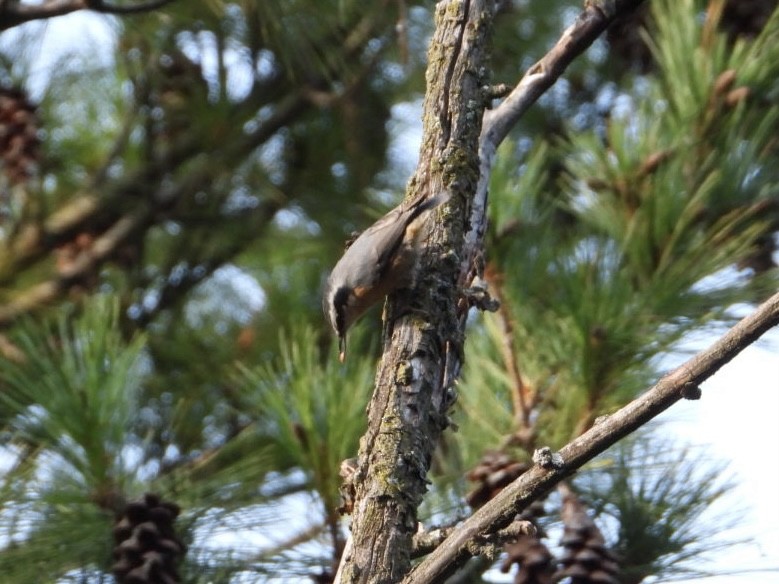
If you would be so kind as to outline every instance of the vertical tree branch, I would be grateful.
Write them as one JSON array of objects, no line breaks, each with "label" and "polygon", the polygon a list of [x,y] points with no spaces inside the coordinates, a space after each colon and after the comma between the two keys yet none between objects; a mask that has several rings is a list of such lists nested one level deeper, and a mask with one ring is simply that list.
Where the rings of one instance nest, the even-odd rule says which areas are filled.
[{"label": "vertical tree branch", "polygon": [[445,362],[459,362],[461,349],[460,320],[455,310],[464,228],[478,177],[478,141],[485,102],[483,91],[488,38],[494,10],[493,0],[444,0],[436,6],[436,28],[428,55],[427,88],[423,117],[424,131],[418,168],[408,187],[407,197],[415,200],[447,191],[452,195],[450,204],[429,234],[418,289],[414,291],[413,300],[397,295],[389,300],[383,355],[376,377],[376,388],[368,409],[369,427],[362,440],[355,482],[356,493],[352,526],[352,541],[343,558],[338,583],[398,583],[410,570],[412,535],[417,531],[417,508],[426,489],[426,477],[435,445],[447,423],[446,412],[452,401],[443,385]]},{"label": "vertical tree branch", "polygon": [[[442,0],[436,6],[436,28],[428,54],[427,87],[423,117],[423,137],[418,168],[408,187],[407,198],[418,200],[447,190],[453,194],[450,205],[430,237],[413,310],[397,296],[389,298],[383,354],[377,374],[375,391],[368,407],[369,427],[361,442],[358,468],[354,478],[355,496],[351,538],[336,579],[339,583],[391,583],[417,580],[407,576],[410,565],[411,538],[417,527],[417,508],[426,489],[426,476],[435,445],[447,423],[446,413],[451,401],[444,385],[459,371],[465,315],[456,309],[457,287],[465,285],[481,250],[486,223],[487,187],[497,147],[528,107],[552,85],[574,58],[583,52],[616,17],[640,4],[642,0],[592,0],[552,50],[533,67],[499,107],[485,116],[485,104],[492,97],[487,78],[487,43],[495,11],[494,0]],[[463,545],[436,568],[432,581],[458,564]]]}]

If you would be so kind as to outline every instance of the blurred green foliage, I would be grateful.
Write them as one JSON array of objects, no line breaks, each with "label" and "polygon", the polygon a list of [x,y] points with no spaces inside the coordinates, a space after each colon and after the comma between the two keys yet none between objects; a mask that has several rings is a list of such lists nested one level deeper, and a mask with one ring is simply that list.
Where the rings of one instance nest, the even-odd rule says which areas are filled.
[{"label": "blurred green foliage", "polygon": [[[320,285],[352,232],[366,226],[400,199],[417,143],[397,128],[416,127],[433,6],[419,2],[192,0],[146,14],[90,21],[110,38],[81,54],[34,49],[64,30],[29,22],[0,47],[0,83],[21,88],[35,102],[40,149],[33,178],[23,185],[0,184],[0,573],[17,582],[107,582],[111,563],[111,521],[124,502],[151,490],[177,502],[185,511],[177,523],[190,547],[183,573],[190,582],[272,581],[333,573],[347,532],[339,515],[340,462],[356,454],[372,385],[381,319],[374,310],[351,333],[349,360],[341,367],[320,311]],[[776,125],[779,69],[779,18],[775,15],[754,39],[711,17],[718,2],[655,0],[640,22],[648,32],[630,45],[600,40],[532,110],[501,149],[491,180],[486,280],[502,304],[498,313],[473,315],[465,348],[466,366],[452,415],[460,430],[445,435],[431,473],[431,491],[421,512],[425,521],[444,524],[468,514],[466,473],[492,448],[526,461],[536,445],[558,447],[634,397],[661,373],[657,365],[686,335],[727,324],[732,304],[756,302],[777,286],[774,240],[779,222]],[[631,444],[583,473],[591,508],[611,517],[611,542],[640,577],[685,574],[685,562],[709,550],[695,501],[682,501],[667,532],[646,544],[659,513],[678,502],[673,488],[659,498]],[[502,2],[495,29],[492,81],[513,83],[554,41],[580,9],[558,0]],[[702,503],[719,499],[724,489],[705,471],[691,490]],[[687,458],[662,477],[670,485],[690,473]],[[632,54],[651,55],[651,64],[630,61]]]}]

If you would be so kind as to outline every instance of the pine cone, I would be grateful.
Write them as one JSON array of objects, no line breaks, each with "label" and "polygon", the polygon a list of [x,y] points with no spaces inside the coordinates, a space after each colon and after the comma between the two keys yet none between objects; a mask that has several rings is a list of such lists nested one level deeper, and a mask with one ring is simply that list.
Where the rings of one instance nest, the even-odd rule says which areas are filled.
[{"label": "pine cone", "polygon": [[465,475],[469,481],[481,483],[466,495],[466,500],[472,508],[479,508],[489,501],[505,487],[530,468],[528,463],[514,460],[507,454],[495,451],[487,451],[477,465]]},{"label": "pine cone", "polygon": [[753,270],[755,274],[762,274],[778,266],[773,259],[776,248],[776,243],[772,234],[765,234],[757,239],[754,243],[748,255],[738,262],[737,267],[740,269],[749,269]]},{"label": "pine cone", "polygon": [[721,27],[734,40],[739,37],[755,37],[760,33],[778,4],[777,0],[729,0],[725,5],[722,16]]},{"label": "pine cone", "polygon": [[509,572],[514,564],[519,567],[514,580],[514,584],[552,584],[554,571],[553,556],[549,550],[537,535],[522,535],[516,542],[504,545],[507,556],[501,565],[501,571],[505,573]]},{"label": "pine cone", "polygon": [[111,567],[118,584],[178,584],[181,580],[175,567],[186,551],[185,546],[176,535],[173,524],[180,511],[179,507],[173,503],[163,501],[155,494],[146,494],[142,500],[128,503],[116,521],[113,530],[116,545],[114,549],[115,564]]},{"label": "pine cone", "polygon": [[[545,533],[537,524],[536,519],[544,514],[543,503],[537,500],[517,517],[521,520],[532,521],[538,530],[532,535],[523,535],[517,541],[503,546],[507,555],[501,565],[501,570],[507,574],[515,563],[519,567],[514,582],[518,584],[551,584],[554,567],[552,554],[541,540]],[[472,508],[480,508],[531,467],[530,463],[517,461],[507,454],[497,451],[487,451],[477,465],[465,475],[468,480],[479,483],[473,490],[466,495],[466,500]]]},{"label": "pine cone", "polygon": [[35,174],[40,158],[40,141],[38,137],[38,121],[36,113],[36,107],[28,99],[25,93],[17,89],[0,88],[0,159],[2,171],[11,185],[23,184]]},{"label": "pine cone", "polygon": [[564,550],[561,560],[562,567],[554,574],[554,582],[569,578],[571,584],[618,584],[619,566],[613,553],[606,547],[603,535],[588,515],[584,506],[568,486],[562,483],[559,489],[564,498],[561,514],[564,525],[564,530],[561,542]]}]

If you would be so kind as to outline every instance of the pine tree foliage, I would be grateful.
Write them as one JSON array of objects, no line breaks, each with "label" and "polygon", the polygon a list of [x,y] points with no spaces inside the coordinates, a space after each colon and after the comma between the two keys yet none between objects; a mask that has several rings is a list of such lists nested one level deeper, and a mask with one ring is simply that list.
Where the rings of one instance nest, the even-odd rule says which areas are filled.
[{"label": "pine tree foliage", "polygon": [[710,460],[708,468],[701,468],[700,461],[707,458],[700,448],[682,447],[659,437],[662,427],[647,432],[642,432],[621,444],[609,455],[605,455],[575,482],[576,489],[588,503],[598,523],[607,534],[608,541],[620,561],[622,582],[640,582],[651,576],[666,581],[683,578],[703,577],[712,574],[702,559],[737,543],[723,535],[717,540],[701,541],[699,534],[701,517],[713,508],[719,509],[719,516],[710,516],[709,521],[716,522],[718,533],[723,534],[737,521],[738,509],[729,509],[725,499],[732,486],[732,479],[722,463]]},{"label": "pine tree foliage", "polygon": [[[506,144],[491,179],[492,228],[486,276],[503,304],[496,313],[486,314],[472,326],[464,382],[459,389],[458,431],[446,445],[460,463],[444,469],[444,483],[477,464],[486,449],[500,448],[519,461],[526,461],[538,445],[560,446],[588,428],[600,417],[623,405],[660,375],[660,358],[675,350],[684,335],[728,321],[730,305],[759,298],[776,286],[776,268],[751,263],[756,253],[775,230],[779,186],[775,173],[775,60],[762,57],[775,50],[776,14],[757,39],[730,44],[711,15],[704,28],[697,25],[692,4],[657,2],[654,7],[655,27],[648,32],[660,78],[644,78],[633,93],[623,95],[627,110],[586,132],[568,132],[565,139],[538,144],[525,154],[514,144]],[[638,488],[663,500],[646,501],[648,515],[640,522],[627,510],[615,519],[623,529],[612,543],[626,563],[626,582],[688,570],[682,561],[701,554],[700,541],[686,540],[691,525],[676,524],[665,512],[693,522],[702,508],[693,509],[688,498],[659,489],[661,481]],[[641,481],[639,471],[624,470],[624,481],[598,493],[594,500],[616,504],[621,495],[630,498],[631,481]],[[710,475],[685,486],[702,507],[723,494]],[[684,486],[690,471],[670,462],[661,484]],[[660,530],[667,546],[637,541],[638,532],[646,537]],[[646,553],[641,566],[633,566],[639,549]],[[700,87],[695,103],[688,92]],[[700,60],[696,66],[689,64],[689,54]],[[680,484],[671,477],[686,477]]]},{"label": "pine tree foliage", "polygon": [[[405,181],[391,165],[395,156],[414,156],[391,130],[399,119],[393,104],[414,103],[422,92],[424,48],[432,25],[431,6],[412,2],[197,0],[112,22],[114,44],[80,60],[62,54],[44,84],[31,82],[39,34],[33,26],[18,33],[19,47],[2,48],[0,83],[18,90],[35,113],[39,143],[23,183],[0,194],[0,582],[110,582],[113,514],[146,492],[158,493],[183,509],[175,525],[188,549],[181,573],[185,582],[330,581],[349,533],[340,515],[344,462],[356,454],[372,384],[379,314],[373,311],[350,334],[350,355],[344,367],[337,364],[320,313],[320,282],[350,234],[381,214]],[[424,527],[452,524],[472,512],[465,499],[479,481],[491,484],[480,504],[504,486],[499,473],[521,474],[536,446],[558,447],[634,397],[661,373],[659,363],[691,332],[714,329],[730,318],[729,306],[759,299],[778,282],[773,253],[779,218],[776,136],[779,12],[752,37],[729,33],[730,2],[651,0],[652,16],[642,40],[652,67],[618,70],[605,42],[572,66],[566,81],[540,102],[501,153],[492,177],[486,277],[500,310],[473,316],[465,347],[466,367],[452,418],[459,431],[444,434],[421,515]],[[572,483],[617,556],[625,582],[703,573],[696,562],[714,549],[703,511],[728,489],[686,452],[648,457],[658,451],[653,433],[595,462]],[[502,2],[496,29],[493,81],[514,80],[521,58],[531,63],[570,20],[570,2]],[[561,503],[553,496],[535,522],[546,531],[506,562],[524,582],[521,557],[542,556],[538,573],[551,576]],[[480,559],[470,565],[473,581],[488,581],[491,562]]]},{"label": "pine tree foliage", "polygon": [[339,488],[342,481],[337,472],[341,462],[353,455],[364,427],[363,411],[371,390],[373,371],[368,360],[351,360],[345,368],[340,368],[332,358],[324,363],[315,341],[315,333],[310,329],[294,335],[295,341],[281,340],[282,352],[278,363],[243,371],[244,383],[249,388],[241,392],[246,402],[243,411],[262,413],[257,423],[271,425],[260,430],[277,441],[278,450],[288,454],[292,467],[299,468],[310,474],[310,486],[322,499],[323,510],[328,520],[332,520],[339,504]]},{"label": "pine tree foliage", "polygon": [[[6,363],[0,376],[4,387],[0,397],[6,419],[3,452],[11,467],[3,476],[2,537],[8,544],[0,558],[2,573],[21,583],[29,576],[29,565],[37,565],[41,577],[62,577],[72,570],[84,573],[104,569],[110,554],[110,524],[125,495],[138,488],[139,452],[143,447],[141,440],[133,440],[131,430],[139,410],[140,385],[142,377],[142,336],[126,344],[117,329],[118,307],[115,301],[98,297],[74,323],[63,317],[44,327],[28,322],[22,326],[15,339],[26,358],[20,363]],[[60,549],[64,544],[67,554],[52,554],[51,549]]]},{"label": "pine tree foliage", "polygon": [[[503,432],[513,417],[537,413],[540,442],[559,445],[592,424],[595,418],[625,403],[658,374],[652,365],[685,334],[704,325],[727,319],[726,309],[733,303],[757,298],[775,284],[775,272],[735,271],[774,228],[778,184],[773,164],[776,106],[758,106],[758,111],[720,101],[716,81],[729,71],[756,70],[756,61],[762,64],[761,75],[742,87],[771,87],[776,77],[775,59],[762,60],[763,53],[777,50],[769,40],[779,24],[775,17],[755,43],[737,44],[729,54],[724,35],[714,35],[710,49],[694,26],[692,9],[658,3],[658,29],[653,32],[659,64],[675,82],[647,80],[629,113],[589,132],[572,133],[566,142],[537,147],[522,164],[516,179],[516,158],[507,148],[493,176],[492,280],[505,304],[501,312],[484,316],[484,334],[471,340],[477,366],[466,372],[468,390],[462,396],[483,405],[499,398],[480,395],[479,390],[503,385],[508,400],[515,392],[525,401],[525,413],[517,395],[511,413],[485,416],[482,432]],[[689,67],[683,76],[662,58],[697,53],[719,61],[695,68],[696,79],[689,79]],[[688,83],[709,88],[694,108],[675,89]],[[710,102],[717,104],[716,124],[705,119]],[[509,360],[519,362],[522,375],[513,377]],[[554,179],[552,167],[557,163],[564,166]],[[507,341],[517,354],[506,354]],[[769,95],[750,97],[759,103]],[[512,326],[506,341],[506,321]]]}]

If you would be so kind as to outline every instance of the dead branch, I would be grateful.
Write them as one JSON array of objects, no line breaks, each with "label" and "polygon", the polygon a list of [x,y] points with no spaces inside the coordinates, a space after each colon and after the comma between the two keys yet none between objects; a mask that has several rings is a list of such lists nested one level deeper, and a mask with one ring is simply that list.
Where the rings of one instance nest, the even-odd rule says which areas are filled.
[{"label": "dead branch", "polygon": [[[461,272],[466,274],[475,256],[482,247],[486,224],[487,195],[492,168],[498,147],[527,110],[562,76],[569,64],[584,52],[606,29],[615,19],[632,11],[645,0],[590,0],[585,3],[585,8],[570,27],[564,31],[554,47],[526,72],[517,84],[500,104],[484,113],[479,147],[480,175],[472,205]],[[506,89],[485,87],[485,98],[504,93]]]},{"label": "dead branch", "polygon": [[713,344],[662,378],[642,395],[615,413],[601,421],[556,453],[563,460],[560,468],[535,466],[525,473],[460,525],[450,537],[416,567],[412,573],[404,579],[404,583],[426,584],[442,581],[469,557],[468,544],[483,534],[495,531],[509,524],[518,513],[564,478],[572,474],[584,464],[679,401],[690,396],[697,397],[700,384],[711,376],[764,333],[779,323],[779,292],[766,301]]}]

